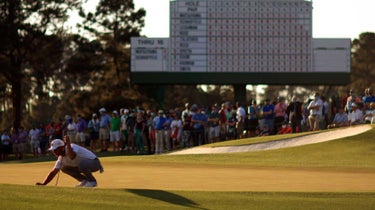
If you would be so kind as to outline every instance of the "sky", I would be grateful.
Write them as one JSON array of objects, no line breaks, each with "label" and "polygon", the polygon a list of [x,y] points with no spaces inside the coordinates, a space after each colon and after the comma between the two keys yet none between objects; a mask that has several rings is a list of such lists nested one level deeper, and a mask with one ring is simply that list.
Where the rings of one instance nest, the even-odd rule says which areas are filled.
[{"label": "sky", "polygon": [[[366,32],[375,32],[375,0],[309,0],[313,2],[313,38],[349,38],[352,40],[358,38],[361,33]],[[133,0],[136,9],[143,8],[146,10],[145,25],[140,34],[151,38],[165,38],[169,37],[169,4],[170,0]],[[90,0],[88,7],[90,9],[94,9],[99,0]],[[260,93],[263,86],[259,85],[256,90]]]},{"label": "sky", "polygon": [[[361,33],[366,32],[375,32],[375,0],[312,0],[313,4],[313,38],[348,38],[353,39],[358,38]],[[143,8],[146,10],[145,26],[142,31],[141,34],[151,38],[158,38],[169,37],[169,0],[133,0],[136,9]]]}]

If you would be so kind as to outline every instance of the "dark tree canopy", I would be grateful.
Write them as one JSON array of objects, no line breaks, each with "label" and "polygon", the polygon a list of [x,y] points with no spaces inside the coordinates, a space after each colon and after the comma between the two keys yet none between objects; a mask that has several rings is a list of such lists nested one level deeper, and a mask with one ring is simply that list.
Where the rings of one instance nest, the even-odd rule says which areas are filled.
[{"label": "dark tree canopy", "polygon": [[83,10],[80,11],[80,15],[85,19],[81,27],[95,35],[96,37],[100,37],[105,43],[104,50],[110,57],[117,74],[118,75],[122,72],[129,71],[129,64],[130,59],[124,59],[129,57],[124,50],[125,48],[129,46],[131,37],[140,36],[140,32],[144,24],[144,18],[147,12],[143,9],[135,10],[133,0],[119,0],[115,1],[111,0],[100,0],[94,13],[85,14]]},{"label": "dark tree canopy", "polygon": [[[1,66],[0,76],[5,78],[11,89],[13,127],[19,127],[21,122],[21,118],[23,107],[25,106],[28,93],[25,93],[26,90],[31,90],[35,79],[40,81],[35,82],[39,93],[42,90],[40,86],[51,73],[59,68],[59,63],[50,64],[56,60],[56,56],[61,56],[61,45],[52,34],[57,34],[61,32],[63,23],[67,20],[69,10],[80,6],[81,1],[77,0],[61,0],[39,1],[3,0],[0,4],[0,63],[5,64]],[[51,59],[40,61],[41,58],[46,58],[46,55],[52,55]]]},{"label": "dark tree canopy", "polygon": [[352,83],[352,87],[358,90],[363,90],[369,87],[374,84],[375,76],[375,33],[368,32],[360,34],[359,38],[354,40],[352,44],[352,77],[351,75]]}]

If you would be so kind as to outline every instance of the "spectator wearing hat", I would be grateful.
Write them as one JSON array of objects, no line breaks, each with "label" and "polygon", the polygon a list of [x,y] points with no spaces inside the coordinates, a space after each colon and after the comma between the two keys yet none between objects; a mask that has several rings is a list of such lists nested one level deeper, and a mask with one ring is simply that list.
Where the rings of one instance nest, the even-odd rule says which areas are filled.
[{"label": "spectator wearing hat", "polygon": [[363,113],[362,112],[358,107],[359,106],[355,103],[352,103],[351,106],[352,110],[348,115],[348,120],[349,126],[361,124],[362,122]]},{"label": "spectator wearing hat", "polygon": [[88,126],[90,141],[90,150],[94,152],[99,148],[98,144],[99,134],[100,123],[98,117],[96,113],[93,113],[92,115],[92,119],[88,122]]},{"label": "spectator wearing hat", "polygon": [[310,127],[310,130],[315,131],[319,130],[320,128],[320,121],[322,120],[322,116],[323,102],[320,98],[320,97],[319,93],[316,92],[314,96],[314,100],[311,101],[307,108],[308,109],[310,113],[308,118]]},{"label": "spectator wearing hat", "polygon": [[193,125],[192,128],[192,134],[193,142],[194,146],[202,145],[206,143],[205,136],[205,128],[207,121],[207,117],[202,111],[202,107],[197,107],[197,112],[192,116],[192,120],[191,120]]},{"label": "spectator wearing hat", "polygon": [[106,109],[105,108],[101,108],[99,111],[100,115],[100,119],[99,124],[100,128],[99,129],[99,139],[101,143],[101,151],[104,152],[108,150],[110,134],[109,135],[110,127],[110,123],[111,117],[106,113]]},{"label": "spectator wearing hat", "polygon": [[164,116],[164,112],[163,110],[159,110],[158,112],[158,116],[155,116],[154,121],[153,121],[156,132],[155,135],[155,154],[159,154],[163,153],[164,143],[166,136],[164,130],[164,126],[167,122],[167,118]]},{"label": "spectator wearing hat", "polygon": [[73,119],[70,115],[66,115],[65,118],[67,124],[63,127],[66,127],[66,135],[68,135],[71,141],[75,143],[77,143],[76,138],[77,130],[77,126]]},{"label": "spectator wearing hat", "polygon": [[218,141],[220,136],[220,115],[218,111],[218,106],[217,108],[216,104],[212,106],[211,111],[208,115],[208,125],[209,133],[208,135],[209,139],[209,143],[214,143]]},{"label": "spectator wearing hat", "polygon": [[60,170],[76,179],[80,183],[75,187],[97,187],[97,182],[95,178],[92,174],[92,172],[100,171],[101,174],[104,170],[97,156],[93,153],[85,148],[75,144],[72,144],[68,136],[64,136],[65,143],[62,139],[56,139],[51,142],[51,147],[48,149],[58,158],[53,168],[46,177],[43,182],[37,182],[36,185],[47,185],[57,175]]},{"label": "spectator wearing hat", "polygon": [[363,120],[366,124],[367,123],[375,124],[375,102],[371,102],[369,105],[369,110],[366,110],[364,115],[363,116]]},{"label": "spectator wearing hat", "polygon": [[121,119],[119,116],[118,112],[115,109],[112,113],[112,117],[110,120],[110,143],[112,144],[113,148],[113,152],[119,151],[121,147],[120,146],[121,135],[120,133]]},{"label": "spectator wearing hat", "polygon": [[352,106],[353,102],[354,103],[358,106],[356,107],[359,108],[358,105],[363,102],[362,101],[360,98],[361,97],[356,96],[355,92],[354,90],[350,90],[349,95],[347,98],[347,102],[345,108],[345,110],[349,113],[353,111]]},{"label": "spectator wearing hat", "polygon": [[232,140],[237,138],[237,131],[236,127],[237,121],[236,112],[228,112],[232,114],[232,116],[227,119],[226,140]]}]

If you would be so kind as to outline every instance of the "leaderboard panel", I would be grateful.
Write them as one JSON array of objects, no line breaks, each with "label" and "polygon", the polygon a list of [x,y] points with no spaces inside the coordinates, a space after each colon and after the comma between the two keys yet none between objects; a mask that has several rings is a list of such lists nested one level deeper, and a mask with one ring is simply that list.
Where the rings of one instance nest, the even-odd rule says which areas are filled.
[{"label": "leaderboard panel", "polygon": [[348,38],[321,38],[313,40],[313,59],[314,57],[313,64],[314,72],[345,72],[350,73],[351,67],[351,40]]},{"label": "leaderboard panel", "polygon": [[207,72],[207,57],[208,59],[207,50],[207,1],[189,1],[179,1],[171,2],[171,30],[170,34],[171,40],[171,71],[176,72]]},{"label": "leaderboard panel", "polygon": [[214,0],[206,1],[179,0],[171,3],[171,62],[172,71],[181,72],[310,72],[312,68],[312,5],[310,1],[297,0],[283,1]]},{"label": "leaderboard panel", "polygon": [[169,71],[169,38],[151,38],[131,37],[131,72],[162,72]]}]

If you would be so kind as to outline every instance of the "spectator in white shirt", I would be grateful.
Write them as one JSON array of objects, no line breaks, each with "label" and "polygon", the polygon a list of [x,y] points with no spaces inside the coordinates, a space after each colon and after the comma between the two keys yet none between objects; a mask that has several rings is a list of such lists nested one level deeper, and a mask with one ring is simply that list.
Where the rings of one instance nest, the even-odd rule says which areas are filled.
[{"label": "spectator in white shirt", "polygon": [[309,110],[310,114],[308,118],[310,127],[310,130],[317,131],[315,130],[319,130],[319,126],[320,122],[322,119],[322,114],[323,102],[320,98],[320,97],[319,93],[315,93],[313,102],[312,100],[307,108]]},{"label": "spectator in white shirt", "polygon": [[362,111],[359,108],[358,110],[358,105],[355,103],[353,103],[352,106],[352,112],[348,114],[348,121],[350,126],[353,125],[357,125],[362,123],[362,119],[363,115]]}]

